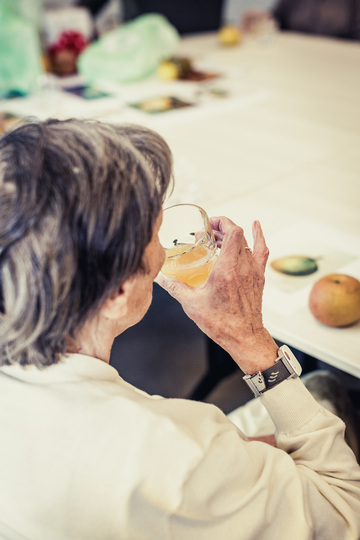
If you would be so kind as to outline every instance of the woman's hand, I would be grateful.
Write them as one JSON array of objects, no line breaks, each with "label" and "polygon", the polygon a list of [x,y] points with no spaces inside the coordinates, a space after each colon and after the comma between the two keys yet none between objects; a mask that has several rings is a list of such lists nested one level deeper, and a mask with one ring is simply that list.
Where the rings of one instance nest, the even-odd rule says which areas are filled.
[{"label": "woman's hand", "polygon": [[278,347],[264,327],[262,319],[262,297],[264,285],[264,274],[268,256],[268,251],[260,224],[257,220],[253,225],[253,234],[254,242],[253,253],[249,249],[242,229],[225,217],[210,219],[220,252],[218,259],[206,283],[198,288],[193,288],[181,282],[159,274],[156,281],[180,302],[186,314],[198,325],[200,329],[229,353],[244,372],[252,374],[273,365],[276,358]]}]

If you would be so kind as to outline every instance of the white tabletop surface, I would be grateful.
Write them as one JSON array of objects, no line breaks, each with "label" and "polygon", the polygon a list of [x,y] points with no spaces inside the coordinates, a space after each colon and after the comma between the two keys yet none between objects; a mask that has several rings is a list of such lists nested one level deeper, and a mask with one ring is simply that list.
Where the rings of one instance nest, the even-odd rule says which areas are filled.
[{"label": "white tabletop surface", "polygon": [[[142,123],[157,130],[167,139],[174,153],[176,187],[170,202],[194,202],[201,205],[212,215],[226,215],[244,228],[251,246],[251,222],[258,218],[263,226],[270,252],[270,260],[278,256],[296,254],[320,256],[319,272],[303,278],[281,280],[269,266],[264,297],[264,322],[274,337],[360,378],[360,324],[340,329],[327,327],[317,322],[308,310],[307,301],[312,284],[322,275],[336,271],[360,277],[360,44],[280,32],[269,40],[247,39],[241,45],[231,48],[221,48],[214,33],[188,37],[180,42],[178,54],[192,57],[195,67],[222,74],[219,78],[207,83],[171,82],[159,81],[156,77],[116,89],[115,96],[90,102],[53,90],[25,100],[0,101],[0,110],[44,118],[48,116],[63,118],[71,116],[95,117],[110,121]],[[153,115],[128,107],[129,103],[165,95],[173,95],[197,104],[192,107]],[[228,97],[215,97],[205,88],[226,91]]]}]

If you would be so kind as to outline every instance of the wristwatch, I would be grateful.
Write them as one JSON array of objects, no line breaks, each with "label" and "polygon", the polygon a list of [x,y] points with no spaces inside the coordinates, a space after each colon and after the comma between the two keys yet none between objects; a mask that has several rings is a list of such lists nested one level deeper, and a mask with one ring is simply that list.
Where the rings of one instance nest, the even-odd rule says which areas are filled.
[{"label": "wristwatch", "polygon": [[302,369],[298,361],[288,346],[284,345],[278,349],[278,357],[275,361],[274,365],[261,372],[261,371],[251,375],[245,375],[243,378],[253,392],[255,397],[260,397],[265,392],[287,379],[291,378],[295,378],[301,375]]}]

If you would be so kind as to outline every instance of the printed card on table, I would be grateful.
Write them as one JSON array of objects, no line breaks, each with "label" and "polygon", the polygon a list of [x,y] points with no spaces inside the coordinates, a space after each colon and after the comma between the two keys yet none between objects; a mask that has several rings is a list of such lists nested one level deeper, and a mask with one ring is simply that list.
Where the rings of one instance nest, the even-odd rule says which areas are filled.
[{"label": "printed card on table", "polygon": [[171,96],[162,96],[158,97],[152,98],[135,103],[129,105],[140,110],[147,113],[154,114],[161,113],[177,109],[185,108],[193,106],[193,103]]},{"label": "printed card on table", "polygon": [[307,306],[309,293],[313,284],[323,276],[333,273],[347,273],[355,276],[360,275],[360,238],[349,235],[321,223],[306,221],[281,230],[266,240],[270,250],[270,255],[266,272],[266,284],[264,294],[264,306],[278,312],[283,315],[290,315]]}]

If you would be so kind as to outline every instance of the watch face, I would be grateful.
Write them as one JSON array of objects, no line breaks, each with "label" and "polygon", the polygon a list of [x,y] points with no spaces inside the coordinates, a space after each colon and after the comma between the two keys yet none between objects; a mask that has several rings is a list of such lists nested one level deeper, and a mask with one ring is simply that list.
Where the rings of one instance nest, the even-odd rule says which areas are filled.
[{"label": "watch face", "polygon": [[283,357],[282,358],[284,363],[289,371],[295,375],[300,376],[302,371],[302,368],[300,364],[288,346],[285,345],[279,348],[282,352]]}]

